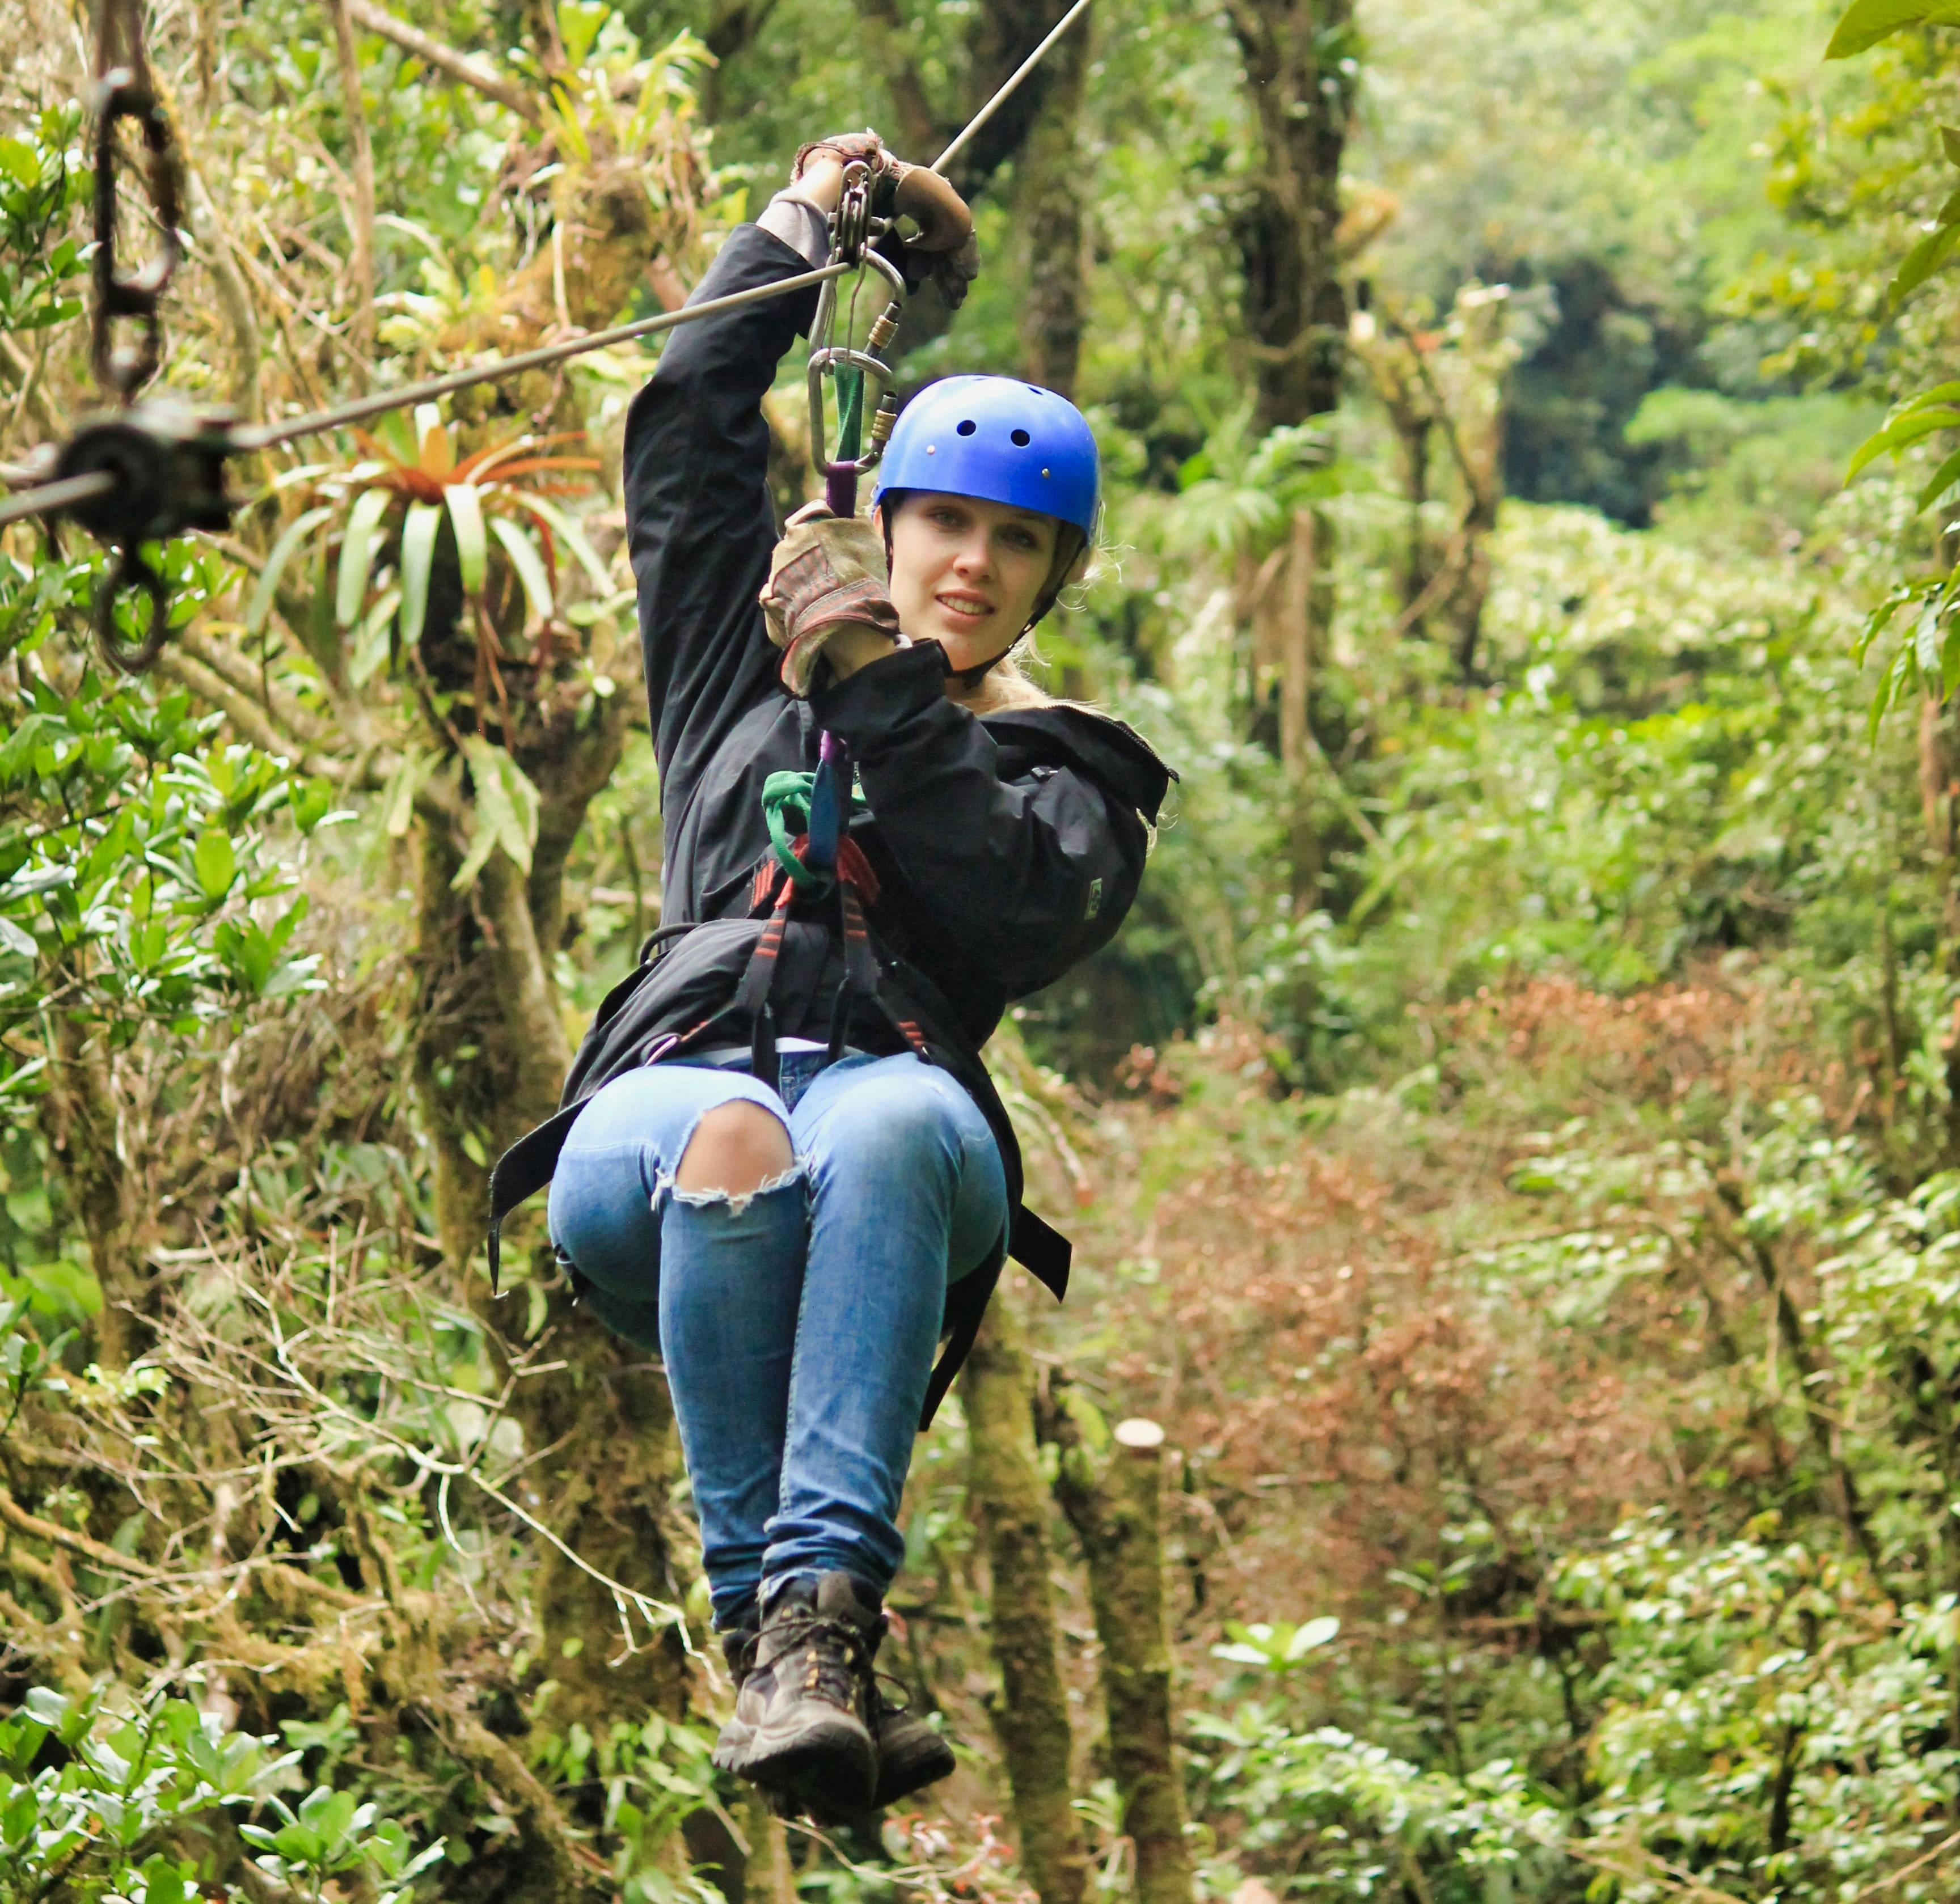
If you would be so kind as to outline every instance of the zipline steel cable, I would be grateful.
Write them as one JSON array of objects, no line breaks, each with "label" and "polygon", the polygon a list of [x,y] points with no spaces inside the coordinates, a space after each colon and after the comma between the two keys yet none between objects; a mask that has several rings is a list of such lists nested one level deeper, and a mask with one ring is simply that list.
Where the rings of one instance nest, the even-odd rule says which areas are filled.
[{"label": "zipline steel cable", "polygon": [[[675,328],[680,325],[823,284],[858,268],[854,262],[838,262],[771,284],[499,359],[493,364],[449,373],[290,419],[228,434],[223,453],[253,453],[385,413]],[[32,516],[57,514],[111,495],[123,478],[108,470],[98,470],[43,485],[0,504],[0,528]],[[1075,0],[1062,17],[935,160],[930,170],[940,174],[1035,69],[1058,40],[1088,8],[1092,0]]]},{"label": "zipline steel cable", "polygon": [[[856,268],[842,262],[819,268],[783,281],[511,356],[491,364],[450,373],[364,397],[324,411],[232,434],[228,440],[231,453],[252,453],[528,370],[549,367],[571,358],[827,281]],[[106,470],[43,485],[0,504],[0,527],[33,515],[59,512],[106,496],[116,488],[119,478]]]}]

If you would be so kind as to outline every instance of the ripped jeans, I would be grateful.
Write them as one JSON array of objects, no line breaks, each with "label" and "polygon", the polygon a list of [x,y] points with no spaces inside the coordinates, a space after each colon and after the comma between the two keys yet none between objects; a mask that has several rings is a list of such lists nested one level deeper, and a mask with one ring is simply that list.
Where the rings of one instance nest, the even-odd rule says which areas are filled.
[{"label": "ripped jeans", "polygon": [[[780,1095],[742,1069],[668,1063],[626,1073],[597,1092],[571,1130],[550,1187],[549,1234],[589,1284],[584,1297],[609,1327],[663,1359],[692,1488],[718,1627],[740,1623],[766,1579],[842,1569],[884,1591],[904,1556],[896,1518],[950,1281],[980,1267],[1007,1224],[1005,1175],[993,1134],[971,1099],[950,1076],[909,1054],[877,1058],[854,1053],[827,1066],[822,1051],[784,1051]],[[792,1172],[746,1197],[675,1190],[674,1173],[703,1114],[737,1098],[764,1106],[784,1123],[796,1159]]]}]

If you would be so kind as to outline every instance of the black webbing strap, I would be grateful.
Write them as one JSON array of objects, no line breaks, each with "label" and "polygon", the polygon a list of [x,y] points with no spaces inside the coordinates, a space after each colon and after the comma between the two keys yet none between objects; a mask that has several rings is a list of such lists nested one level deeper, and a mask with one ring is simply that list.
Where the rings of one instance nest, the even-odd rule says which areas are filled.
[{"label": "black webbing strap", "polygon": [[833,1002],[826,1061],[835,1063],[843,1057],[854,1006],[860,1000],[874,1004],[879,995],[879,973],[857,882],[846,873],[841,855],[837,892],[844,965],[843,978]]},{"label": "black webbing strap", "polygon": [[501,1225],[512,1209],[550,1181],[571,1127],[585,1106],[584,1099],[562,1108],[504,1152],[492,1170],[489,1184],[491,1207],[488,1235],[488,1270],[492,1295],[498,1294],[501,1264]]},{"label": "black webbing strap", "polygon": [[746,968],[732,1003],[733,1009],[749,1017],[751,1023],[751,1072],[756,1079],[775,1090],[780,1082],[772,994],[781,965],[780,954],[789,916],[797,892],[794,882],[784,875],[768,923]]},{"label": "black webbing strap", "polygon": [[1069,1239],[1023,1204],[1017,1207],[1011,1222],[1007,1253],[1020,1263],[1060,1302],[1065,1297],[1072,1261],[1072,1245]]}]

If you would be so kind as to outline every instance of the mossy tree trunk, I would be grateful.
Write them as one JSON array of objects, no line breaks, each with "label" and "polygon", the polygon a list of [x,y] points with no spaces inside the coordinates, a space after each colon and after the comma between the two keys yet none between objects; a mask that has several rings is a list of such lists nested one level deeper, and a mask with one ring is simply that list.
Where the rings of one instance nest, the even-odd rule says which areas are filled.
[{"label": "mossy tree trunk", "polygon": [[1017,220],[1025,236],[1026,291],[1022,304],[1020,326],[1023,363],[1029,380],[1073,397],[1078,373],[1084,321],[1086,246],[1080,126],[1089,64],[1090,22],[1073,29],[1049,55],[1052,89],[1017,169]]},{"label": "mossy tree trunk", "polygon": [[1165,1601],[1162,1513],[1163,1433],[1153,1422],[1134,1419],[1119,1424],[1111,1452],[1099,1460],[1080,1444],[1065,1450],[1058,1479],[1056,1495],[1083,1545],[1102,1657],[1101,1677],[1109,1724],[1109,1763],[1122,1801],[1123,1830],[1132,1839],[1136,1862],[1135,1895],[1142,1904],[1192,1904],[1194,1877],[1185,1834],[1185,1808],[1173,1740],[1171,1654]]},{"label": "mossy tree trunk", "polygon": [[1227,15],[1242,59],[1247,98],[1258,131],[1261,163],[1250,168],[1235,222],[1242,269],[1242,311],[1256,376],[1255,427],[1262,432],[1331,412],[1340,402],[1347,322],[1345,297],[1340,281],[1341,170],[1358,88],[1360,45],[1351,0],[1228,0]]},{"label": "mossy tree trunk", "polygon": [[990,1636],[1002,1684],[991,1712],[1011,1789],[1024,1873],[1043,1904],[1083,1904],[1090,1871],[1072,1791],[1073,1737],[1058,1651],[1058,1632],[1051,1581],[1050,1502],[1034,1439],[1032,1369],[1017,1314],[1005,1297],[997,1297],[962,1378],[970,1446],[970,1500],[982,1529],[991,1577]]}]

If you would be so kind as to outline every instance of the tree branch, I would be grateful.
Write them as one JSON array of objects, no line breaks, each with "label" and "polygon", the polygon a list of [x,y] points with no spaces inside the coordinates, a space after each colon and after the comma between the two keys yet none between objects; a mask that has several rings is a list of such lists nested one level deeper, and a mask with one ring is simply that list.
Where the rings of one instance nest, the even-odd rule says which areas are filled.
[{"label": "tree branch", "polygon": [[262,707],[233,687],[206,663],[175,646],[167,646],[157,663],[157,671],[223,712],[241,739],[266,752],[298,757],[307,772],[333,778],[345,764],[313,753],[293,736],[282,731]]},{"label": "tree branch", "polygon": [[346,12],[351,19],[406,50],[432,68],[506,108],[534,126],[542,122],[539,105],[519,87],[479,65],[464,54],[437,40],[368,0],[345,0]]},{"label": "tree branch", "polygon": [[70,1552],[108,1570],[141,1577],[152,1576],[156,1571],[144,1562],[123,1554],[87,1535],[37,1517],[18,1505],[4,1486],[0,1485],[0,1519],[23,1534]]},{"label": "tree branch", "polygon": [[374,334],[375,283],[374,244],[375,208],[373,151],[361,94],[361,79],[351,21],[350,0],[327,0],[336,29],[338,62],[352,153],[351,260],[354,305],[350,326],[351,342],[363,364],[371,351]]},{"label": "tree branch", "polygon": [[942,128],[937,116],[933,112],[919,69],[904,50],[911,41],[911,33],[894,0],[859,0],[859,11],[875,30],[868,44],[892,97],[903,139],[921,163],[929,162],[942,139]]}]

